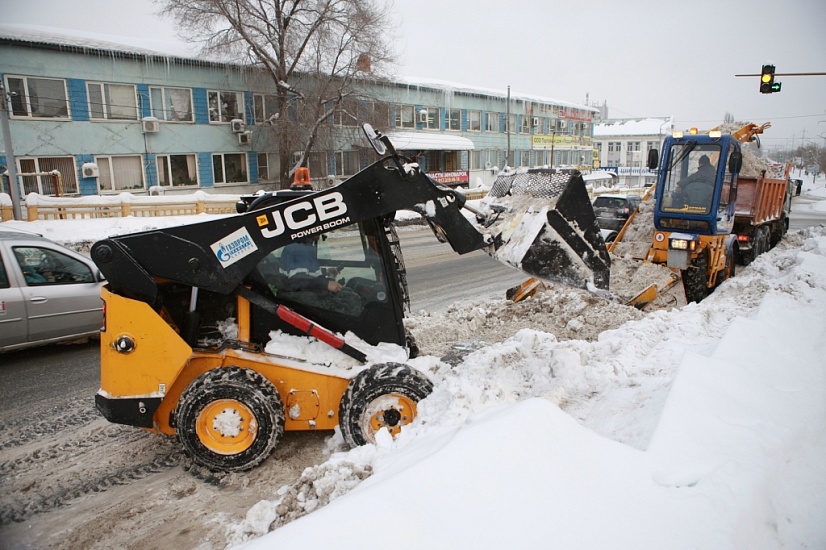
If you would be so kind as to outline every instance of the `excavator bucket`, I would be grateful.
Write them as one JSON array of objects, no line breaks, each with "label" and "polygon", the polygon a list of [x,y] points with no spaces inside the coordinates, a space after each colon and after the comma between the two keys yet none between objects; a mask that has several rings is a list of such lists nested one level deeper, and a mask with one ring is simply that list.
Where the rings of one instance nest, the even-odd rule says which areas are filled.
[{"label": "excavator bucket", "polygon": [[495,238],[493,257],[538,279],[566,284],[575,287],[608,290],[610,273],[610,259],[598,227],[592,206],[580,172],[558,173],[552,170],[538,169],[500,175],[481,204],[480,221]]}]

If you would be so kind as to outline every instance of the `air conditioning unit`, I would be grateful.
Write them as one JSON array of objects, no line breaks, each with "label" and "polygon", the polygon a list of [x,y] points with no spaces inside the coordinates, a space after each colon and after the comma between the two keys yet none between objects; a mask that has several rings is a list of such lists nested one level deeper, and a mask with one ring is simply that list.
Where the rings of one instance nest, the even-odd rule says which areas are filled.
[{"label": "air conditioning unit", "polygon": [[540,118],[538,117],[533,117],[532,121],[532,125],[535,127],[541,126],[540,125]]},{"label": "air conditioning unit", "polygon": [[99,167],[94,163],[84,163],[81,168],[82,178],[95,178],[99,177]]},{"label": "air conditioning unit", "polygon": [[238,134],[238,141],[240,145],[249,145],[251,144],[251,140],[252,134],[250,131],[245,131],[243,132]]},{"label": "air conditioning unit", "polygon": [[231,131],[234,133],[240,133],[244,131],[246,126],[245,122],[241,119],[232,119],[230,123]]},{"label": "air conditioning unit", "polygon": [[424,109],[420,111],[419,112],[419,122],[424,123],[422,124],[427,123],[428,119],[428,111]]},{"label": "air conditioning unit", "polygon": [[155,117],[144,117],[142,120],[142,129],[144,133],[157,133],[160,128],[160,121]]}]

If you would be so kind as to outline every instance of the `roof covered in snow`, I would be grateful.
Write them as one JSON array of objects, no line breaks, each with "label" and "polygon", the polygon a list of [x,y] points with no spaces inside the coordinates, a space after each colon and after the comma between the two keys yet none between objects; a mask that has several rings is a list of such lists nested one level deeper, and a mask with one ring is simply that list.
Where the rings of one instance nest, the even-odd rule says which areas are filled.
[{"label": "roof covered in snow", "polygon": [[673,129],[673,117],[667,117],[638,118],[632,119],[610,119],[594,125],[594,129],[593,134],[595,138],[599,137],[618,136],[648,136],[670,134]]},{"label": "roof covered in snow", "polygon": [[216,63],[224,65],[240,65],[236,63],[230,63],[216,59],[209,59],[197,53],[197,45],[189,45],[179,41],[121,36],[115,36],[92,32],[66,29],[55,30],[51,28],[34,25],[0,24],[0,43],[15,43],[37,47],[51,48],[82,53],[105,53],[117,55],[178,60],[188,63]]},{"label": "roof covered in snow", "polygon": [[[225,65],[241,65],[241,63],[207,58],[197,52],[198,48],[197,44],[187,44],[178,40],[164,40],[123,36],[116,36],[86,31],[74,31],[67,29],[56,30],[52,28],[35,25],[5,24],[0,23],[0,42],[9,41],[36,46],[49,47],[82,53],[111,53],[132,56],[161,57],[191,63],[217,63]],[[507,90],[485,88],[439,80],[405,76],[394,76],[391,84],[404,86],[430,88],[441,91],[454,92],[506,98],[508,94]],[[594,113],[599,112],[597,108],[553,98],[511,91],[511,100],[542,103],[574,108]]]},{"label": "roof covered in snow", "polygon": [[[407,76],[394,76],[393,83],[399,85],[406,85],[412,87],[429,87],[438,90],[445,90],[459,93],[472,94],[477,94],[486,96],[506,98],[508,94],[507,89],[497,89],[480,87],[446,81]],[[515,101],[523,101],[557,105],[565,107],[570,107],[596,113],[599,109],[589,106],[547,97],[511,91],[510,98]]]}]

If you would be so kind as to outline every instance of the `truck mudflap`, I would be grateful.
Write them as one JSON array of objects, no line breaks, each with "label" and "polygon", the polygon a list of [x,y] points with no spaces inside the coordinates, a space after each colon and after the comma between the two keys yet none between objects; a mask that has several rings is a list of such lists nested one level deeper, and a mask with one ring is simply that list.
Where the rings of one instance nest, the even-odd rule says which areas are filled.
[{"label": "truck mudflap", "polygon": [[537,278],[580,288],[608,290],[610,274],[610,259],[598,226],[592,205],[580,172],[558,173],[552,170],[538,169],[499,175],[481,206],[479,219],[494,236],[494,250],[491,255],[498,260]]}]

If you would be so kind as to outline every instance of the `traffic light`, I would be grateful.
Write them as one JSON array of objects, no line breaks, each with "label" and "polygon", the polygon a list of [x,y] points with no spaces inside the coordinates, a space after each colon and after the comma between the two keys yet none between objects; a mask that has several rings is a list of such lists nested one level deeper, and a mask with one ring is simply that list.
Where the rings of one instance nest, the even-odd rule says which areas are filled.
[{"label": "traffic light", "polygon": [[781,82],[774,82],[775,72],[775,65],[763,65],[762,67],[760,85],[760,92],[766,94],[777,92],[781,91]]}]

